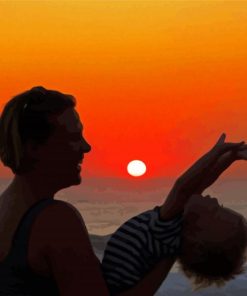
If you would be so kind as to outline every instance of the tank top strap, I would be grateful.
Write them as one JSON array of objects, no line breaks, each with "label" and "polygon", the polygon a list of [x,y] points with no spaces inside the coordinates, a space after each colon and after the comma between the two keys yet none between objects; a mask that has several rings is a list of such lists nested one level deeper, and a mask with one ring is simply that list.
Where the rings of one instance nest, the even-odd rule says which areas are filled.
[{"label": "tank top strap", "polygon": [[16,265],[20,267],[21,269],[26,267],[27,265],[27,260],[28,244],[31,231],[31,228],[33,224],[35,219],[42,210],[48,205],[56,202],[57,201],[52,198],[46,198],[37,202],[30,207],[25,213],[21,219],[15,232],[13,237],[12,244],[12,255],[14,255]]}]

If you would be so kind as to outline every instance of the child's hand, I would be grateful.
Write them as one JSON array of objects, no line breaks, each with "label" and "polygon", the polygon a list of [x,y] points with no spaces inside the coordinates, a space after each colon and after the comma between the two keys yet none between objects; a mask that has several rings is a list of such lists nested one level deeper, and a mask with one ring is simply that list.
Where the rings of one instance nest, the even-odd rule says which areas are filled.
[{"label": "child's hand", "polygon": [[[243,141],[238,143],[225,142],[226,135],[223,133],[210,151],[204,155],[189,168],[176,182],[175,186],[177,186],[180,191],[187,195],[192,195],[190,194],[198,193],[198,189],[201,187],[200,184],[203,180],[204,183],[209,176],[211,182],[208,186],[212,184],[218,177],[218,175],[213,177],[208,175],[212,170],[223,155],[229,152],[230,154],[234,155],[235,152],[241,148],[239,147],[246,146]],[[244,149],[240,151],[245,151]],[[237,160],[237,155],[236,158]]]},{"label": "child's hand", "polygon": [[184,173],[178,178],[168,196],[164,204],[161,209],[161,212],[164,213],[164,217],[167,216],[171,216],[183,211],[185,205],[189,197],[193,194],[199,194],[203,192],[207,187],[213,184],[224,170],[234,161],[244,156],[247,150],[246,146],[243,141],[238,143],[225,142],[226,135],[223,133],[218,140],[211,150],[204,155],[198,160]]},{"label": "child's hand", "polygon": [[236,158],[239,160],[247,160],[247,145],[243,145],[240,147],[239,148],[236,154]]},{"label": "child's hand", "polygon": [[215,182],[222,173],[234,162],[238,160],[247,160],[247,145],[243,144],[244,145],[237,146],[231,150],[226,152],[218,158],[218,159],[215,163],[215,165],[210,168],[205,175],[204,179],[201,182],[197,187],[195,192],[194,193],[202,194],[203,191]]}]

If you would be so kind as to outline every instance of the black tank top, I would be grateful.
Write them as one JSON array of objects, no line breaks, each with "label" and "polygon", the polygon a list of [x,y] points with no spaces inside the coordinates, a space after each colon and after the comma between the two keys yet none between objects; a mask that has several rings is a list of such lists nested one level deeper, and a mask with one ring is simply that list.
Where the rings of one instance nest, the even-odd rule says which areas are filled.
[{"label": "black tank top", "polygon": [[42,296],[53,296],[60,295],[54,279],[36,274],[30,267],[27,260],[28,243],[32,225],[37,215],[48,205],[56,201],[50,198],[40,200],[29,208],[22,218],[14,234],[11,247],[9,253],[1,263],[0,261],[0,296]]}]

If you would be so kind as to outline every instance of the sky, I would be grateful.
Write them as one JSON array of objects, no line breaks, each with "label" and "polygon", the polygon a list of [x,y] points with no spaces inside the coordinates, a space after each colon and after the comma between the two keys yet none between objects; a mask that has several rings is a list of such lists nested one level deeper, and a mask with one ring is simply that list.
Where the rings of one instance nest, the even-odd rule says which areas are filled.
[{"label": "sky", "polygon": [[[5,103],[13,96],[37,85],[75,95],[77,102],[77,108],[84,126],[84,135],[92,147],[92,151],[85,157],[82,174],[86,177],[102,178],[106,177],[131,179],[126,170],[128,162],[134,159],[140,159],[146,163],[147,169],[144,180],[163,177],[175,178],[212,147],[223,131],[227,136],[226,141],[247,141],[246,101],[247,85],[246,81],[247,73],[247,1],[152,1],[0,1],[0,113]],[[247,177],[247,164],[243,161],[232,166],[223,176],[227,177],[242,178]],[[0,178],[12,177],[11,171],[0,164]]]}]

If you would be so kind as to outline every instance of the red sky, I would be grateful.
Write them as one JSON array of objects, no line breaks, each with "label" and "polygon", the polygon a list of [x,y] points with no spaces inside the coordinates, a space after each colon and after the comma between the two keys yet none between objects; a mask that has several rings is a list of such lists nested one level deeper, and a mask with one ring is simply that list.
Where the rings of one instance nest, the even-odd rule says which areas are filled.
[{"label": "red sky", "polygon": [[[77,99],[77,108],[85,127],[85,135],[93,148],[91,153],[86,157],[83,170],[85,176],[110,177],[127,177],[126,166],[131,159],[142,159],[147,165],[146,178],[165,176],[172,177],[177,176],[213,145],[222,132],[226,132],[228,141],[247,140],[246,112],[247,108],[246,94],[247,60],[247,2],[243,1],[78,1],[51,1],[39,2],[8,1],[0,3],[0,70],[0,106],[2,110],[4,104],[11,96],[37,85],[73,94]],[[247,165],[243,162],[233,166],[225,175],[242,177],[247,175]],[[12,175],[10,171],[0,165],[0,177],[7,177]]]}]

